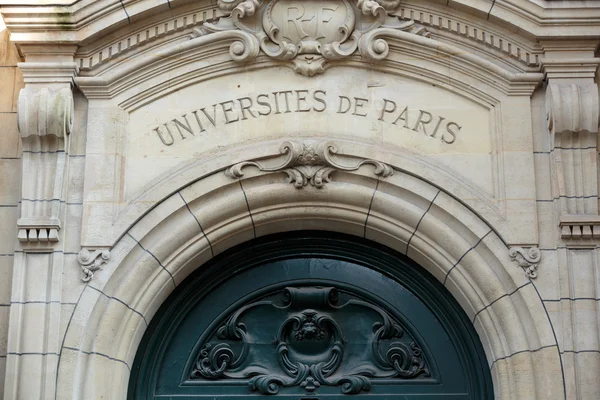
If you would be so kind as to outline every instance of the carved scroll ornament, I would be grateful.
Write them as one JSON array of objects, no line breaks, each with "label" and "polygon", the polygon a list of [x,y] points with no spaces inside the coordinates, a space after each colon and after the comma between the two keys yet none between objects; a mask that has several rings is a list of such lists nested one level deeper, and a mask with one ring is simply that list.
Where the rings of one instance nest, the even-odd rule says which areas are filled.
[{"label": "carved scroll ornament", "polygon": [[519,247],[514,247],[509,250],[509,255],[513,261],[515,261],[519,266],[523,268],[527,276],[533,279],[537,277],[538,264],[541,259],[541,254],[540,250],[536,247],[525,248]]},{"label": "carved scroll ornament", "polygon": [[559,84],[553,83],[549,84],[546,90],[546,118],[549,130],[553,133],[574,132],[585,131],[594,133],[598,133],[599,115],[600,112],[598,87],[594,82],[586,84]]},{"label": "carved scroll ornament", "polygon": [[[285,0],[219,0],[218,5],[227,16],[213,24],[205,23],[203,27],[194,31],[197,36],[223,31],[241,30],[255,36],[258,44],[256,49],[248,49],[255,44],[251,41],[238,41],[231,46],[230,53],[235,61],[246,61],[256,56],[261,51],[266,55],[275,59],[287,62],[299,74],[310,76],[324,72],[328,61],[341,59],[358,53],[372,61],[380,60],[386,57],[389,49],[387,42],[379,37],[380,29],[400,30],[422,35],[428,35],[423,27],[417,27],[413,21],[402,21],[397,17],[390,16],[387,12],[395,9],[398,5],[397,1],[377,0],[327,0],[321,1],[303,0],[299,1]],[[365,35],[369,32],[375,34]]]},{"label": "carved scroll ornament", "polygon": [[[358,298],[350,293],[330,287],[288,287],[259,300],[243,306],[231,314],[200,346],[200,350],[191,366],[188,382],[211,380],[234,383],[247,379],[250,390],[265,395],[277,395],[282,388],[295,388],[310,393],[322,386],[339,387],[342,394],[354,394],[371,391],[372,382],[381,379],[431,379],[430,369],[421,348],[401,324],[379,306]],[[355,318],[360,318],[361,323],[357,325]]]},{"label": "carved scroll ornament", "polygon": [[83,248],[79,253],[77,258],[83,272],[82,282],[89,282],[93,277],[95,272],[101,269],[103,265],[107,263],[110,258],[110,251],[107,249],[99,249],[92,252],[90,250]]},{"label": "carved scroll ornament", "polygon": [[303,188],[309,184],[317,188],[321,188],[331,180],[331,173],[337,170],[344,171],[355,171],[364,165],[372,165],[374,169],[373,173],[380,177],[387,177],[393,175],[393,168],[384,162],[368,159],[363,159],[351,166],[344,165],[335,160],[334,156],[339,152],[332,142],[320,142],[312,141],[298,142],[288,141],[281,144],[279,157],[284,157],[284,162],[274,166],[270,166],[264,161],[246,161],[233,165],[225,171],[226,175],[233,179],[241,178],[244,174],[243,169],[250,166],[254,167],[264,172],[282,172],[288,176],[288,182],[293,184],[297,188]]},{"label": "carved scroll ornament", "polygon": [[21,242],[58,242],[60,203],[63,196],[68,156],[67,137],[71,131],[74,105],[71,88],[63,88],[56,90],[45,88],[37,90],[28,87],[20,91],[18,106],[18,124],[23,147],[22,196],[21,215],[18,221],[18,237]]}]

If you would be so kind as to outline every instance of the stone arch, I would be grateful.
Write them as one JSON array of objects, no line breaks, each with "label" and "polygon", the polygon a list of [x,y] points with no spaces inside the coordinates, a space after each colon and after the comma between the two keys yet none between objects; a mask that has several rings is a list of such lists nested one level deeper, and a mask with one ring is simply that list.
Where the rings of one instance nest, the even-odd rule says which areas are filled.
[{"label": "stone arch", "polygon": [[361,236],[392,248],[413,259],[446,286],[468,315],[481,338],[492,374],[496,399],[563,398],[559,354],[550,321],[533,283],[510,258],[506,244],[492,226],[444,189],[410,173],[394,163],[383,164],[394,169],[393,175],[381,174],[379,160],[393,160],[384,149],[370,149],[369,153],[377,155],[376,159],[352,164],[353,168],[332,168],[331,181],[318,188],[308,183],[299,189],[289,182],[281,171],[270,172],[264,163],[251,164],[233,178],[224,173],[223,167],[205,160],[206,175],[169,195],[128,229],[111,249],[111,260],[84,289],[68,326],[61,351],[57,389],[61,397],[74,399],[93,398],[120,399],[125,397],[130,369],[140,341],[149,321],[166,298],[183,279],[214,256],[238,244],[259,236],[291,230],[325,230]]}]

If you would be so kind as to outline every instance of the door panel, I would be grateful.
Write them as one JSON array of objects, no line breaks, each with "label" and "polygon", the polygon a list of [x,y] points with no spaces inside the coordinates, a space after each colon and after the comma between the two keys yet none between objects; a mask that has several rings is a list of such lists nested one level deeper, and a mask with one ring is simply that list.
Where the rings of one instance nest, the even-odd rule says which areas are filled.
[{"label": "door panel", "polygon": [[336,237],[308,237],[270,238],[246,245],[215,261],[204,273],[192,278],[179,288],[153,322],[141,346],[132,375],[130,398],[165,398],[190,399],[272,397],[295,399],[389,398],[400,399],[477,399],[490,398],[491,388],[487,366],[482,365],[481,348],[471,326],[440,285],[408,260],[386,249],[365,242]]}]

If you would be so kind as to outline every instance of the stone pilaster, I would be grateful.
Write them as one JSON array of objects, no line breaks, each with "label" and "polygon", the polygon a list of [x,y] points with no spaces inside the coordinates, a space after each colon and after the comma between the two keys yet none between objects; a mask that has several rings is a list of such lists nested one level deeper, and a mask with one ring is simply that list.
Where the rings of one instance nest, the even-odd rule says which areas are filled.
[{"label": "stone pilaster", "polygon": [[551,139],[550,154],[552,194],[554,206],[554,221],[559,227],[556,250],[551,258],[556,259],[558,292],[555,298],[546,301],[547,307],[554,316],[554,324],[564,368],[567,398],[597,398],[600,394],[600,382],[592,376],[600,369],[600,349],[597,305],[600,300],[600,270],[598,246],[600,242],[600,218],[598,206],[598,133],[600,104],[598,89],[595,78],[600,59],[593,56],[597,43],[590,41],[544,43],[545,57],[542,62],[547,81],[546,92],[546,113],[547,125]]},{"label": "stone pilaster", "polygon": [[22,171],[21,212],[18,222],[18,244],[15,252],[7,358],[5,399],[45,399],[54,398],[57,366],[60,355],[61,336],[62,282],[64,258],[64,222],[69,162],[69,145],[72,128],[74,102],[72,90],[73,79],[78,69],[73,60],[74,46],[22,47],[26,61],[18,65],[23,73],[25,86],[20,93],[18,103],[19,130],[23,146]]}]

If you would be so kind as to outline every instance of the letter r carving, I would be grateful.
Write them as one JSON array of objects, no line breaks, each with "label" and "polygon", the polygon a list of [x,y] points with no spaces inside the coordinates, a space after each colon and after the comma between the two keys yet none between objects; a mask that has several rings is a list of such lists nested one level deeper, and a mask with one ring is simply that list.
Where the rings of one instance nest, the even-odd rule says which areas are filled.
[{"label": "letter r carving", "polygon": [[[301,5],[296,5],[287,7],[287,18],[285,26],[286,33],[288,31],[290,23],[295,27],[297,33],[301,39],[303,39],[309,36],[302,27],[302,22],[307,21],[311,21],[312,17],[307,20],[302,18],[305,13],[305,8]],[[293,16],[292,13],[293,9],[297,12],[298,16]],[[289,39],[291,40],[289,35],[283,34]]]}]

